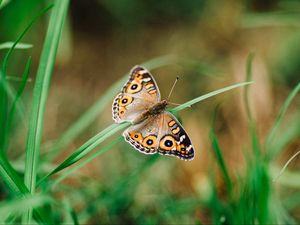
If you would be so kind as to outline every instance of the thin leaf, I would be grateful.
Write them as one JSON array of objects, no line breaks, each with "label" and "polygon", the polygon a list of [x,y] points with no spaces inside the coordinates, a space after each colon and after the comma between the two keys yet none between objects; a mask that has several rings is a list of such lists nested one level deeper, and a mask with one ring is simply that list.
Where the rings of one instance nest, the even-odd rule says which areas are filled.
[{"label": "thin leaf", "polygon": [[[35,192],[36,176],[40,150],[40,146],[44,119],[44,115],[48,93],[52,76],[52,71],[54,66],[57,49],[62,30],[63,25],[66,15],[69,3],[69,0],[57,0],[52,11],[46,36],[40,60],[35,83],[33,94],[32,107],[29,126],[26,150],[25,173],[25,182],[31,194]],[[23,222],[28,224],[31,223],[32,212],[30,209],[27,214],[23,217]]]},{"label": "thin leaf", "polygon": [[204,95],[198,97],[191,100],[176,107],[170,110],[170,112],[176,112],[180,111],[197,103],[206,99],[222,93],[230,90],[236,88],[247,85],[254,83],[252,82],[241,82],[243,83],[239,83],[222,88]]},{"label": "thin leaf", "polygon": [[109,150],[114,146],[119,143],[124,139],[122,138],[124,137],[120,136],[105,146],[98,150],[97,150],[87,157],[78,163],[73,167],[63,173],[57,178],[55,180],[51,185],[52,189],[53,188],[59,183],[76,171],[81,168],[94,159],[100,155],[101,155]]},{"label": "thin leaf", "polygon": [[296,156],[300,154],[300,151],[299,151],[295,153],[285,164],[278,174],[274,179],[273,177],[273,182],[275,182],[283,173],[286,169],[287,167],[294,158],[296,158]]},{"label": "thin leaf", "polygon": [[[254,56],[254,53],[250,53],[247,58],[246,67],[246,82],[250,82],[248,81],[252,80],[252,64]],[[249,121],[251,121],[253,120],[250,107],[249,98],[249,86],[245,86],[244,93],[244,100],[246,108],[247,116],[248,114]]]},{"label": "thin leaf", "polygon": [[272,158],[274,154],[271,150],[272,148],[272,144],[274,137],[280,126],[283,118],[286,113],[288,108],[293,100],[300,90],[300,81],[298,84],[289,95],[282,106],[278,115],[274,122],[272,127],[270,130],[266,139],[265,146],[267,153],[266,155],[268,159],[270,159]]},{"label": "thin leaf", "polygon": [[[18,44],[14,46],[15,49],[28,49],[33,47],[33,45],[31,44],[22,43],[18,43]],[[12,48],[14,44],[13,42],[7,42],[0,44],[0,50],[4,49],[8,49]]]},{"label": "thin leaf", "polygon": [[73,220],[74,225],[79,225],[79,223],[77,215],[74,209],[72,207],[70,214],[71,212],[71,216]]},{"label": "thin leaf", "polygon": [[11,110],[10,110],[7,124],[5,132],[4,145],[4,149],[6,149],[8,144],[9,143],[7,143],[11,127],[14,117],[18,102],[25,88],[29,73],[29,71],[31,63],[31,58],[29,58],[27,62],[25,70],[20,85],[16,94],[16,96],[12,104]]},{"label": "thin leaf", "polygon": [[210,137],[212,144],[212,148],[214,152],[219,166],[224,179],[229,197],[231,197],[232,185],[232,184],[228,171],[227,167],[223,158],[222,152],[219,145],[218,140],[213,129],[210,133]]},{"label": "thin leaf", "polygon": [[77,162],[78,161],[89,153],[96,147],[104,141],[115,133],[119,131],[124,129],[129,126],[129,123],[124,123],[120,124],[113,124],[108,127],[87,141],[57,167],[51,172],[49,174],[42,178],[39,184],[45,180],[45,179],[54,174]]},{"label": "thin leaf", "polygon": [[[285,176],[281,176],[280,179],[277,179],[276,182],[277,183],[284,186],[292,188],[300,188],[300,175],[299,171],[295,172],[289,171],[290,170],[285,170],[284,175]],[[270,170],[271,177],[276,178],[282,169],[271,165],[269,170]]]},{"label": "thin leaf", "polygon": [[[6,80],[9,81],[18,82],[22,82],[22,78],[15,76],[6,76]],[[32,82],[32,80],[33,79],[29,78],[28,77],[27,82]]]}]

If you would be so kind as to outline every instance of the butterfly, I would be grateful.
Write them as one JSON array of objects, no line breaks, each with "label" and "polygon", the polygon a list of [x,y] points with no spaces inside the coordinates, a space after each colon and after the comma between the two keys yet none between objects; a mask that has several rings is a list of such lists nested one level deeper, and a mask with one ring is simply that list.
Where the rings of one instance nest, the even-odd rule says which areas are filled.
[{"label": "butterfly", "polygon": [[167,100],[161,100],[160,92],[154,79],[148,70],[138,65],[131,70],[128,80],[114,100],[112,107],[112,114],[113,120],[117,123],[128,121],[132,123],[132,126],[127,129],[122,133],[126,141],[139,151],[145,154],[153,154],[158,153],[164,155],[173,155],[183,160],[192,160],[194,157],[194,149],[190,139],[180,123],[178,121],[170,112],[166,111],[168,104]]}]

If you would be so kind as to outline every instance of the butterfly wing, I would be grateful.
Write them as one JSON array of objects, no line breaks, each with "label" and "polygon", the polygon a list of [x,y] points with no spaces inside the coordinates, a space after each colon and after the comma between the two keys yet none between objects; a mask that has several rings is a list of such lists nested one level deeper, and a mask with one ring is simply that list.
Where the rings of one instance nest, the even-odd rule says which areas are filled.
[{"label": "butterfly wing", "polygon": [[134,148],[141,152],[145,154],[152,154],[157,153],[158,143],[157,137],[159,132],[159,128],[161,120],[162,115],[155,115],[157,116],[150,117],[141,123],[139,124],[134,125],[130,127],[126,130],[124,131],[123,135],[126,141],[131,144]]},{"label": "butterfly wing", "polygon": [[123,87],[120,94],[118,94],[113,103],[112,110],[113,118],[115,122],[120,123],[124,121],[128,121],[132,122],[135,118],[148,109],[156,103],[160,101],[160,93],[156,83],[153,77],[148,70],[140,66],[135,66],[130,73],[129,79]]},{"label": "butterfly wing", "polygon": [[183,160],[192,160],[194,157],[194,148],[189,137],[186,132],[182,126],[177,120],[174,115],[168,112],[163,112],[161,116],[160,128],[158,136],[158,140],[159,140],[157,149],[159,154],[166,155],[173,155]]},{"label": "butterfly wing", "polygon": [[134,125],[124,131],[123,135],[126,141],[130,143],[133,147],[143,153],[147,154],[151,154],[158,153],[164,155],[173,155],[183,160],[192,160],[194,157],[194,149],[189,138],[187,134],[181,125],[176,119],[173,115],[167,112],[163,112],[162,114],[156,115],[151,117],[144,121],[140,124]]}]

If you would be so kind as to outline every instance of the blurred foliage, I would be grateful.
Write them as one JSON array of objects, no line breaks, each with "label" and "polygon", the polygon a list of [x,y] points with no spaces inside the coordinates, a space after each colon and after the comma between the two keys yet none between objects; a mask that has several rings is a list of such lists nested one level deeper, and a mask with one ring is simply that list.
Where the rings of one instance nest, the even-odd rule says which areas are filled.
[{"label": "blurred foliage", "polygon": [[273,67],[274,67],[274,72],[277,76],[278,79],[283,82],[290,87],[294,86],[299,82],[300,78],[299,79],[300,71],[300,46],[298,42],[299,42],[300,38],[300,33],[296,33],[287,38],[287,40],[281,45],[277,51],[275,51]]},{"label": "blurred foliage", "polygon": [[[244,1],[170,0],[71,0],[59,48],[50,37],[45,39],[51,11],[41,17],[33,24],[12,53],[8,61],[4,58],[12,48],[13,44],[37,14],[55,1],[23,0],[0,0],[0,57],[1,61],[0,82],[1,149],[0,158],[0,211],[1,223],[21,223],[21,214],[33,207],[33,217],[37,223],[76,224],[98,223],[107,224],[299,224],[300,207],[299,156],[295,157],[282,174],[280,170],[300,146],[299,85],[300,63],[300,2],[295,0],[248,0]],[[143,155],[131,148],[119,134],[112,139],[111,135],[124,129],[127,125],[112,125],[110,107],[112,100],[127,78],[124,74],[134,64],[141,64],[154,71],[164,97],[172,81],[178,74],[181,78],[172,97],[176,102],[199,101],[196,96],[245,80],[254,80],[254,84],[245,89],[243,101],[236,92],[215,98],[186,110],[180,118],[195,144],[196,158],[191,162],[185,162],[169,157]],[[29,115],[33,116],[30,107],[39,105],[31,99],[38,99],[36,92],[32,95],[36,80],[37,67],[48,65],[48,71],[54,69],[54,78],[49,72],[47,85],[38,84],[40,93],[50,92],[43,100],[43,104],[47,104],[46,111],[37,119],[46,127],[37,126],[39,137],[43,137],[35,172],[37,177],[36,194],[29,195],[29,189],[24,185],[25,163],[25,149]],[[58,56],[54,65],[54,55],[46,51],[45,56],[53,56],[52,61],[38,58],[45,42],[48,50],[58,51]],[[256,53],[254,58],[249,57],[247,62],[246,57],[252,50]],[[52,25],[56,30],[62,25],[62,19],[59,24]],[[216,104],[221,109],[214,115]],[[10,129],[4,129],[3,124],[9,124]],[[185,108],[189,104],[185,103],[178,107]]]}]

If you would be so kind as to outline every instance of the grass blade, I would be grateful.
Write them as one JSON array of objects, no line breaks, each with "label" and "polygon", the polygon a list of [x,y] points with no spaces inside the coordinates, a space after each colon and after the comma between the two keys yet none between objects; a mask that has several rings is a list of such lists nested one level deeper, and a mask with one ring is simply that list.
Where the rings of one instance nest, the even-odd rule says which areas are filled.
[{"label": "grass blade", "polygon": [[292,101],[298,93],[300,90],[300,81],[297,86],[294,88],[285,101],[282,107],[281,108],[279,113],[271,129],[270,130],[265,142],[266,154],[267,159],[272,159],[274,155],[273,151],[271,151],[272,147],[272,145],[271,147],[275,135],[277,131],[278,130],[284,116],[287,111],[288,108]]},{"label": "grass blade", "polygon": [[7,149],[8,143],[7,143],[10,131],[10,130],[17,106],[17,105],[22,94],[25,88],[27,81],[29,73],[29,71],[31,63],[31,58],[29,58],[27,62],[25,70],[23,75],[22,80],[20,84],[14,100],[12,104],[11,109],[8,115],[9,115],[7,124],[6,125],[4,141],[4,150]]},{"label": "grass blade", "polygon": [[214,131],[215,130],[211,130],[210,135],[211,142],[212,144],[212,148],[214,152],[219,166],[224,179],[229,197],[231,197],[232,187],[232,183],[229,175],[228,170],[223,157],[221,149],[219,145],[218,140]]},{"label": "grass blade", "polygon": [[296,158],[296,156],[300,154],[300,150],[294,154],[285,164],[278,174],[274,179],[273,177],[273,182],[275,182],[283,173],[286,169],[287,167],[294,158]]},{"label": "grass blade", "polygon": [[[246,82],[250,82],[248,81],[252,80],[252,64],[254,56],[254,53],[250,53],[247,58],[246,67]],[[249,86],[245,86],[244,93],[244,100],[246,108],[247,116],[248,114],[249,121],[251,121],[253,120],[251,111],[250,107],[249,98]]]},{"label": "grass blade", "polygon": [[69,176],[74,172],[82,167],[100,155],[101,155],[109,150],[115,145],[119,143],[124,139],[122,138],[124,137],[120,136],[114,140],[107,145],[103,147],[99,150],[97,150],[92,154],[77,164],[77,165],[66,171],[52,183],[52,186],[54,189],[54,185],[55,186]]},{"label": "grass blade", "polygon": [[[55,1],[55,5],[52,11],[46,36],[37,73],[36,81],[35,81],[32,104],[32,109],[30,119],[27,142],[26,150],[25,173],[25,184],[31,193],[35,192],[36,177],[42,133],[44,118],[45,107],[51,80],[53,67],[54,66],[56,54],[62,30],[64,20],[66,16],[69,2],[69,0],[63,0],[59,1]],[[30,209],[23,219],[23,222],[28,224],[31,223],[32,212]]]},{"label": "grass blade", "polygon": [[14,46],[14,44],[13,42],[7,42],[0,44],[0,50],[5,49],[9,49],[13,47],[13,45],[16,50],[17,49],[28,49],[33,47],[33,45],[31,44],[22,43],[18,43]]},{"label": "grass blade", "polygon": [[198,97],[191,100],[176,107],[172,109],[170,109],[170,112],[176,112],[180,111],[197,103],[206,99],[222,93],[233,89],[254,83],[252,82],[241,82],[243,83],[239,83],[222,88],[215,91],[213,91],[209,93]]},{"label": "grass blade", "polygon": [[81,159],[89,153],[96,147],[104,141],[115,133],[119,131],[124,129],[129,126],[129,123],[125,123],[121,124],[113,124],[108,127],[87,141],[57,167],[51,172],[49,174],[42,178],[39,184],[47,178],[52,175],[66,168],[75,163]]}]

